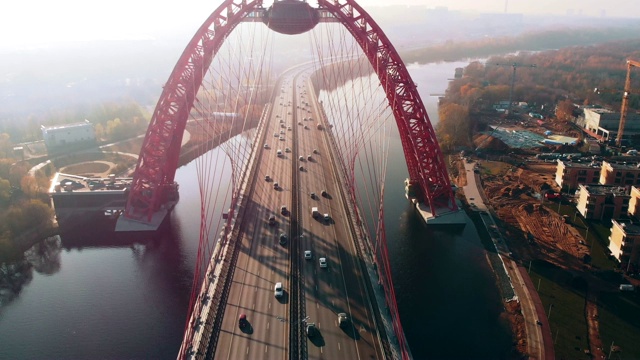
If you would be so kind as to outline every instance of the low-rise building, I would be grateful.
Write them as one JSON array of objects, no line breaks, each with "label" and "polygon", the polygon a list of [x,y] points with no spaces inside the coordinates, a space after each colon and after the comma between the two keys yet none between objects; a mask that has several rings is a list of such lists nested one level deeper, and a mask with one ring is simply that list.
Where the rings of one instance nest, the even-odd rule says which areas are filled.
[{"label": "low-rise building", "polygon": [[75,150],[79,147],[91,145],[95,144],[96,139],[95,134],[95,130],[92,124],[87,119],[83,122],[53,126],[41,126],[42,136],[49,154],[55,154]]},{"label": "low-rise building", "polygon": [[624,163],[616,163],[605,161],[603,160],[599,183],[603,185],[619,185],[623,186],[640,185],[640,169],[636,162],[628,164]]},{"label": "low-rise building", "polygon": [[619,221],[613,220],[612,223],[611,234],[609,238],[609,249],[612,255],[619,261],[623,268],[627,271],[631,270],[635,271],[638,267],[640,251],[640,225],[637,224],[630,221]]},{"label": "low-rise building", "polygon": [[558,185],[562,189],[569,192],[573,190],[577,190],[579,184],[597,184],[600,179],[601,165],[600,163],[580,163],[558,160],[558,164],[557,166],[555,180]]},{"label": "low-rise building", "polygon": [[638,220],[640,220],[640,188],[633,186],[632,188],[631,186],[630,197],[628,212],[629,216],[634,217]]},{"label": "low-rise building", "polygon": [[[596,108],[584,108],[584,128],[600,136],[605,140],[616,138],[619,128],[621,114],[608,109]],[[640,132],[640,115],[629,112],[626,119],[623,138],[627,139]]]},{"label": "low-rise building", "polygon": [[618,219],[622,216],[626,216],[628,211],[630,199],[629,191],[625,187],[606,185],[587,185],[579,184],[579,193],[577,209],[585,219],[605,220],[612,219]]}]

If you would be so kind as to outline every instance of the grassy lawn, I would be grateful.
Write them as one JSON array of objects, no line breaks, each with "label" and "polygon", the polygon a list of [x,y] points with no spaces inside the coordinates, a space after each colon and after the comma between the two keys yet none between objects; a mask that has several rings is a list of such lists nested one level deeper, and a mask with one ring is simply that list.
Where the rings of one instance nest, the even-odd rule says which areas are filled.
[{"label": "grassy lawn", "polygon": [[611,227],[598,222],[590,222],[589,242],[588,243],[592,245],[591,256],[592,254],[592,264],[596,267],[606,270],[612,270],[618,267],[617,263],[609,258],[608,254],[609,254],[607,247],[609,242],[608,238],[611,233]]},{"label": "grassy lawn", "polygon": [[611,293],[601,293],[599,299],[599,310],[600,330],[603,346],[607,354],[612,343],[620,347],[620,352],[615,352],[611,354],[611,359],[640,359],[640,294],[636,292],[622,293],[624,292],[615,292]]},{"label": "grassy lawn", "polygon": [[585,317],[585,298],[584,285],[578,278],[574,278],[571,274],[546,262],[539,261],[533,263],[530,275],[533,282],[537,287],[539,281],[539,294],[548,317],[554,343],[555,355],[557,359],[588,359],[591,358],[584,353],[584,349],[588,349],[588,329]]},{"label": "grassy lawn", "polygon": [[496,175],[503,174],[510,170],[513,166],[507,163],[492,161],[481,161],[481,165],[479,167],[482,173],[488,175]]}]

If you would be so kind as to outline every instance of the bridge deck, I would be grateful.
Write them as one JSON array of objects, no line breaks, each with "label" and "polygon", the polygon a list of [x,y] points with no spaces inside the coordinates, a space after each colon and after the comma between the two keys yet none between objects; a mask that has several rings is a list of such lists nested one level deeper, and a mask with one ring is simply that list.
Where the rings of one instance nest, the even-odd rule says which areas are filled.
[{"label": "bridge deck", "polygon": [[[252,177],[254,183],[248,186],[241,226],[237,238],[239,248],[233,270],[232,285],[227,295],[223,319],[211,350],[216,353],[205,356],[218,359],[255,358],[296,358],[297,348],[290,345],[290,330],[299,332],[301,358],[362,359],[385,359],[377,326],[375,304],[369,297],[366,282],[370,278],[362,272],[346,206],[343,201],[340,177],[335,173],[330,154],[330,143],[326,132],[317,128],[320,115],[307,75],[290,72],[282,81],[282,87],[276,91],[275,101],[259,136],[267,146],[260,142],[254,162],[258,164]],[[307,337],[304,330],[307,323],[314,323],[319,332],[315,336]],[[284,292],[282,297],[274,296],[274,284],[283,282]],[[338,326],[338,313],[347,313],[349,320],[346,326]],[[240,329],[238,318],[245,313],[248,325]],[[327,267],[320,267],[319,261],[321,257],[326,259]],[[312,259],[304,259],[304,251],[311,251]],[[321,216],[313,217],[311,212],[315,206]],[[287,242],[280,244],[280,234],[286,234]],[[300,300],[300,311],[290,311]],[[269,216],[275,216],[275,225],[269,225]],[[329,214],[329,220],[324,220],[324,213]],[[282,150],[282,157],[275,153]]]}]

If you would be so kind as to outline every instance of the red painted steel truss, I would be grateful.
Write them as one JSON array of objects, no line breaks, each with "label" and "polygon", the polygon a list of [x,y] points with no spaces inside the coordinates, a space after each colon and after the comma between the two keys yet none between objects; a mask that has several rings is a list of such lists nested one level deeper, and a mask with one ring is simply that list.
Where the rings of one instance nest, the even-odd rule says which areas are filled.
[{"label": "red painted steel truss", "polygon": [[188,117],[205,74],[213,58],[231,31],[252,11],[262,7],[262,0],[250,1],[227,0],[212,13],[195,34],[179,59],[163,90],[151,120],[141,149],[128,200],[125,210],[125,217],[142,221],[150,221],[152,216],[164,204],[168,189],[173,183],[178,163],[182,139]]},{"label": "red painted steel truss", "polygon": [[[184,51],[167,82],[154,112],[143,143],[124,216],[149,222],[154,212],[165,202],[166,190],[174,181],[184,129],[196,95],[208,66],[227,36],[248,14],[257,9],[262,9],[262,1],[226,0],[202,25]],[[439,207],[456,208],[444,160],[426,111],[415,86],[398,53],[380,28],[362,8],[352,0],[318,0],[320,8],[329,12],[348,29],[362,48],[377,74],[393,110],[400,135],[411,181],[419,186],[423,200],[427,201],[433,212]]]},{"label": "red painted steel truss", "polygon": [[403,62],[393,46],[381,29],[363,9],[352,0],[318,0],[319,6],[331,12],[348,30],[359,44],[376,72],[385,91],[396,120],[411,181],[420,187],[422,200],[426,200],[435,216],[438,208],[457,209],[446,167],[445,161],[423,103],[411,78]]},{"label": "red painted steel truss", "polygon": [[[257,10],[263,10],[262,0],[225,0],[211,15],[198,30],[179,59],[162,92],[144,139],[124,216],[142,221],[149,221],[153,215],[165,203],[166,189],[173,185],[184,129],[198,91],[213,58],[227,37],[240,22],[256,20]],[[420,188],[422,198],[427,201],[434,213],[440,207],[456,209],[454,198],[443,157],[424,106],[405,66],[395,49],[379,27],[363,9],[352,0],[318,0],[320,11],[332,14],[338,22],[342,23],[357,41],[376,72],[392,109],[400,134],[411,181]],[[394,327],[402,334],[394,298],[388,300],[394,311]],[[390,269],[382,275],[390,278]]]}]

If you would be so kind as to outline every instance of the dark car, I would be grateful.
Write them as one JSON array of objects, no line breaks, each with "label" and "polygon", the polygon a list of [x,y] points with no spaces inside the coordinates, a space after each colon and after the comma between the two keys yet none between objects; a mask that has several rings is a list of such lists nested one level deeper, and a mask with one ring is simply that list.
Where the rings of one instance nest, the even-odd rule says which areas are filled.
[{"label": "dark car", "polygon": [[328,196],[328,194],[326,190],[322,190],[321,195],[321,196],[326,197]]},{"label": "dark car", "polygon": [[286,234],[284,233],[283,232],[280,236],[279,241],[280,245],[284,245],[286,244],[288,239]]},{"label": "dark car", "polygon": [[348,317],[346,313],[339,313],[338,316],[338,326],[342,328],[346,326],[348,322]]},{"label": "dark car", "polygon": [[245,328],[248,324],[248,320],[247,322],[246,315],[244,314],[240,314],[239,319],[239,327],[241,328]]},{"label": "dark car", "polygon": [[317,331],[317,327],[316,329],[315,323],[307,323],[305,330],[306,334],[308,337],[312,337],[316,335]]},{"label": "dark car", "polygon": [[545,198],[550,200],[555,199],[561,199],[561,194],[559,193],[554,193],[548,192],[546,193],[545,194]]}]

